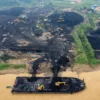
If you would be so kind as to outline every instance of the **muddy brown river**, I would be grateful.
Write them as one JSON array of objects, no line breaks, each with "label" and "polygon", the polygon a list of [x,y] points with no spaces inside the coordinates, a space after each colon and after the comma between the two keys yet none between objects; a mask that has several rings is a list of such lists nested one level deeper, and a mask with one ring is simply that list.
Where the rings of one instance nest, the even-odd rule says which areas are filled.
[{"label": "muddy brown river", "polygon": [[[78,76],[76,72],[65,72],[60,75],[64,76],[68,76],[66,77],[70,76],[79,77],[80,79],[84,79],[86,83],[87,88],[83,91],[78,93],[72,94],[13,94],[11,93],[11,89],[7,89],[6,86],[13,86],[16,76],[30,76],[27,74],[22,74],[18,75],[12,74],[0,75],[0,100],[100,100],[100,71],[97,71],[93,72],[83,73],[79,75]],[[40,74],[42,75],[38,75],[40,76],[44,76],[44,74]]]}]

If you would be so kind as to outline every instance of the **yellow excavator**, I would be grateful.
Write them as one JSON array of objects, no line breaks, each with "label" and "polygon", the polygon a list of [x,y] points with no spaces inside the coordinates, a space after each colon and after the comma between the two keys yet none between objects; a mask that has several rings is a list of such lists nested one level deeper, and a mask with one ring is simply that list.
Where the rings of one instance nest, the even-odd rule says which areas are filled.
[{"label": "yellow excavator", "polygon": [[[61,85],[66,85],[66,82],[57,82],[56,81],[55,86],[59,86],[58,87]],[[44,90],[44,85],[42,84],[43,85],[38,85],[38,88],[36,88],[40,91]]]},{"label": "yellow excavator", "polygon": [[66,85],[66,82],[57,82],[56,81],[55,86]]},{"label": "yellow excavator", "polygon": [[44,85],[40,85],[40,87],[39,85],[37,89],[40,91],[44,90]]}]

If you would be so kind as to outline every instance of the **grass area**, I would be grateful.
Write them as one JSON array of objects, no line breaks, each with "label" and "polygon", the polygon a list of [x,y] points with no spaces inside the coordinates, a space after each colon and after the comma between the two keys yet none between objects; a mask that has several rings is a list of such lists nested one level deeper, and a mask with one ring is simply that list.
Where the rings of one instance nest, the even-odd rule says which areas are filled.
[{"label": "grass area", "polygon": [[74,30],[73,35],[75,42],[75,43],[77,47],[76,46],[77,54],[77,55],[75,59],[75,63],[84,64],[94,65],[92,66],[99,64],[100,64],[100,60],[97,60],[95,57],[95,55],[92,47],[89,42],[85,33],[86,33],[87,29],[92,28],[90,29],[95,29],[91,27],[93,27],[90,23],[90,26],[88,22],[87,24],[83,24],[77,27],[75,31]]},{"label": "grass area", "polygon": [[85,54],[86,54],[88,59],[88,62],[91,66],[91,64],[95,65],[96,63],[96,61],[94,53],[92,48],[89,42],[88,41],[87,37],[85,36],[87,35],[85,35],[83,30],[82,29],[79,35],[81,40],[81,42],[84,48]]},{"label": "grass area", "polygon": [[11,65],[9,64],[0,64],[0,70],[8,69]]},{"label": "grass area", "polygon": [[4,63],[2,64],[0,64],[0,70],[3,70],[11,68],[17,69],[22,68],[26,68],[26,65],[24,64],[17,65]]},{"label": "grass area", "polygon": [[22,68],[26,68],[26,65],[24,64],[20,64],[22,65],[13,65],[13,68],[17,69]]},{"label": "grass area", "polygon": [[82,44],[78,34],[78,31],[77,28],[73,34],[74,40],[75,40],[76,50],[77,51],[76,54],[77,55],[75,59],[75,63],[82,64],[88,64],[88,60],[86,55]]}]

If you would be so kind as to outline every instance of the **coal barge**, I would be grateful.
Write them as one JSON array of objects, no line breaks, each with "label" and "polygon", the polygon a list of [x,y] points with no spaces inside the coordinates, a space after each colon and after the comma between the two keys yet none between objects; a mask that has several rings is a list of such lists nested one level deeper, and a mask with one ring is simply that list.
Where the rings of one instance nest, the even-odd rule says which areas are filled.
[{"label": "coal barge", "polygon": [[76,79],[78,78],[66,77],[58,77],[53,79],[53,77],[30,77],[32,78],[28,77],[17,77],[15,83],[15,84],[12,90],[12,93],[53,93],[51,92],[58,93],[73,93],[81,91],[85,89],[85,85],[84,80]]}]

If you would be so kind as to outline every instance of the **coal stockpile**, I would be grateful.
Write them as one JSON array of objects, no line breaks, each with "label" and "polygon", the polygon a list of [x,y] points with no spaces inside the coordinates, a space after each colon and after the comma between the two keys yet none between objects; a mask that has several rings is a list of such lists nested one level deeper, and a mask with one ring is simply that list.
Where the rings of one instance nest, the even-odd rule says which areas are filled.
[{"label": "coal stockpile", "polygon": [[54,13],[53,15],[49,16],[49,19],[51,19],[51,23],[56,24],[56,25],[58,24],[61,25],[59,24],[63,25],[61,24],[68,26],[69,27],[73,27],[79,24],[84,21],[84,18],[80,15],[74,12],[66,12],[62,13]]},{"label": "coal stockpile", "polygon": [[25,10],[25,8],[23,7],[16,7],[12,8],[8,10],[0,10],[0,15],[4,15],[13,16],[20,16],[18,15],[22,14],[23,10]]},{"label": "coal stockpile", "polygon": [[85,85],[84,81],[76,78],[68,77],[69,78],[65,77],[59,77],[55,78],[51,77],[30,77],[32,78],[28,77],[17,77],[15,83],[14,87],[13,85],[12,93],[53,93],[51,92],[60,93],[73,93],[81,91],[85,89]]},{"label": "coal stockpile", "polygon": [[[25,11],[23,10],[26,10],[22,7],[16,7],[8,10],[4,10],[0,11],[0,19],[3,19],[1,20],[0,21],[0,47],[3,48],[9,49],[17,51],[29,51],[29,52],[33,50],[34,53],[33,47],[35,49],[42,49],[42,52],[44,48],[47,47],[48,42],[46,38],[46,37],[50,37],[49,40],[53,37],[61,38],[65,40],[66,38],[68,42],[70,44],[73,42],[73,39],[71,35],[67,35],[70,34],[74,26],[78,25],[79,24],[83,21],[83,17],[76,13],[72,12],[67,12],[55,13],[51,14],[51,9],[47,7],[45,10],[45,8],[41,8],[35,7],[31,9],[28,9]],[[44,33],[48,32],[52,35],[50,36],[45,36],[45,39],[43,39],[43,35]],[[69,48],[71,48],[71,44],[70,46],[69,44]],[[27,11],[28,10],[28,13]]]},{"label": "coal stockpile", "polygon": [[100,37],[93,37],[95,36],[91,37],[93,36],[88,36],[88,39],[94,50],[100,50]]},{"label": "coal stockpile", "polygon": [[96,59],[100,59],[100,37],[98,35],[97,37],[91,36],[87,36],[88,39],[91,45],[94,50],[95,55]]},{"label": "coal stockpile", "polygon": [[100,59],[100,51],[95,51],[95,55],[96,59]]},{"label": "coal stockpile", "polygon": [[70,62],[69,59],[71,57],[67,57],[69,52],[68,53],[69,50],[68,45],[69,45],[66,41],[60,40],[56,38],[54,38],[50,40],[49,41],[45,49],[46,50],[41,51],[44,52],[44,55],[40,58],[35,61],[34,61],[32,69],[33,69],[33,74],[32,72],[33,76],[35,76],[39,68],[39,64],[42,62],[40,61],[45,62],[50,62],[52,66],[51,71],[52,71],[54,76],[56,77],[61,69],[61,65],[64,69],[65,68],[69,67],[66,65]]},{"label": "coal stockpile", "polygon": [[95,37],[96,37],[100,36],[100,28],[99,28],[96,30],[91,32],[90,34]]},{"label": "coal stockpile", "polygon": [[[17,15],[19,16],[16,16],[11,13],[12,17],[10,16],[8,21],[5,17],[5,21],[3,23],[1,20],[0,29],[0,47],[3,49],[8,49],[16,51],[27,52],[35,52],[44,53],[44,55],[45,56],[41,57],[45,59],[45,62],[51,62],[52,65],[57,67],[59,70],[59,67],[63,65],[66,66],[65,64],[59,65],[59,63],[58,62],[61,57],[64,57],[69,59],[73,59],[72,62],[74,61],[74,58],[72,53],[68,53],[70,52],[68,51],[72,49],[72,42],[74,41],[72,35],[70,34],[75,26],[79,24],[84,20],[82,16],[76,13],[72,12],[56,12],[52,13],[51,5],[50,7],[45,6],[48,8],[42,7],[43,8],[35,7],[30,9],[26,9],[26,10],[20,14],[20,11]],[[8,12],[8,10],[6,14],[4,10],[4,14],[7,16]],[[13,12],[14,9],[12,8],[10,12]],[[56,76],[58,72],[56,70]],[[15,11],[16,13],[18,12],[16,11]],[[61,59],[60,63],[62,61]],[[19,9],[21,9],[20,7]]]},{"label": "coal stockpile", "polygon": [[100,22],[99,23],[98,21],[97,26],[100,26]]},{"label": "coal stockpile", "polygon": [[91,32],[89,36],[88,35],[88,39],[90,43],[95,50],[100,50],[100,43],[99,45],[100,41],[100,29],[99,28],[96,30]]},{"label": "coal stockpile", "polygon": [[90,43],[94,50],[95,56],[97,59],[100,59],[100,28],[96,29],[98,30],[93,31],[88,35],[87,36],[88,39]]},{"label": "coal stockpile", "polygon": [[1,15],[0,16],[0,24],[4,25],[6,22],[11,21],[16,17],[13,16]]}]

